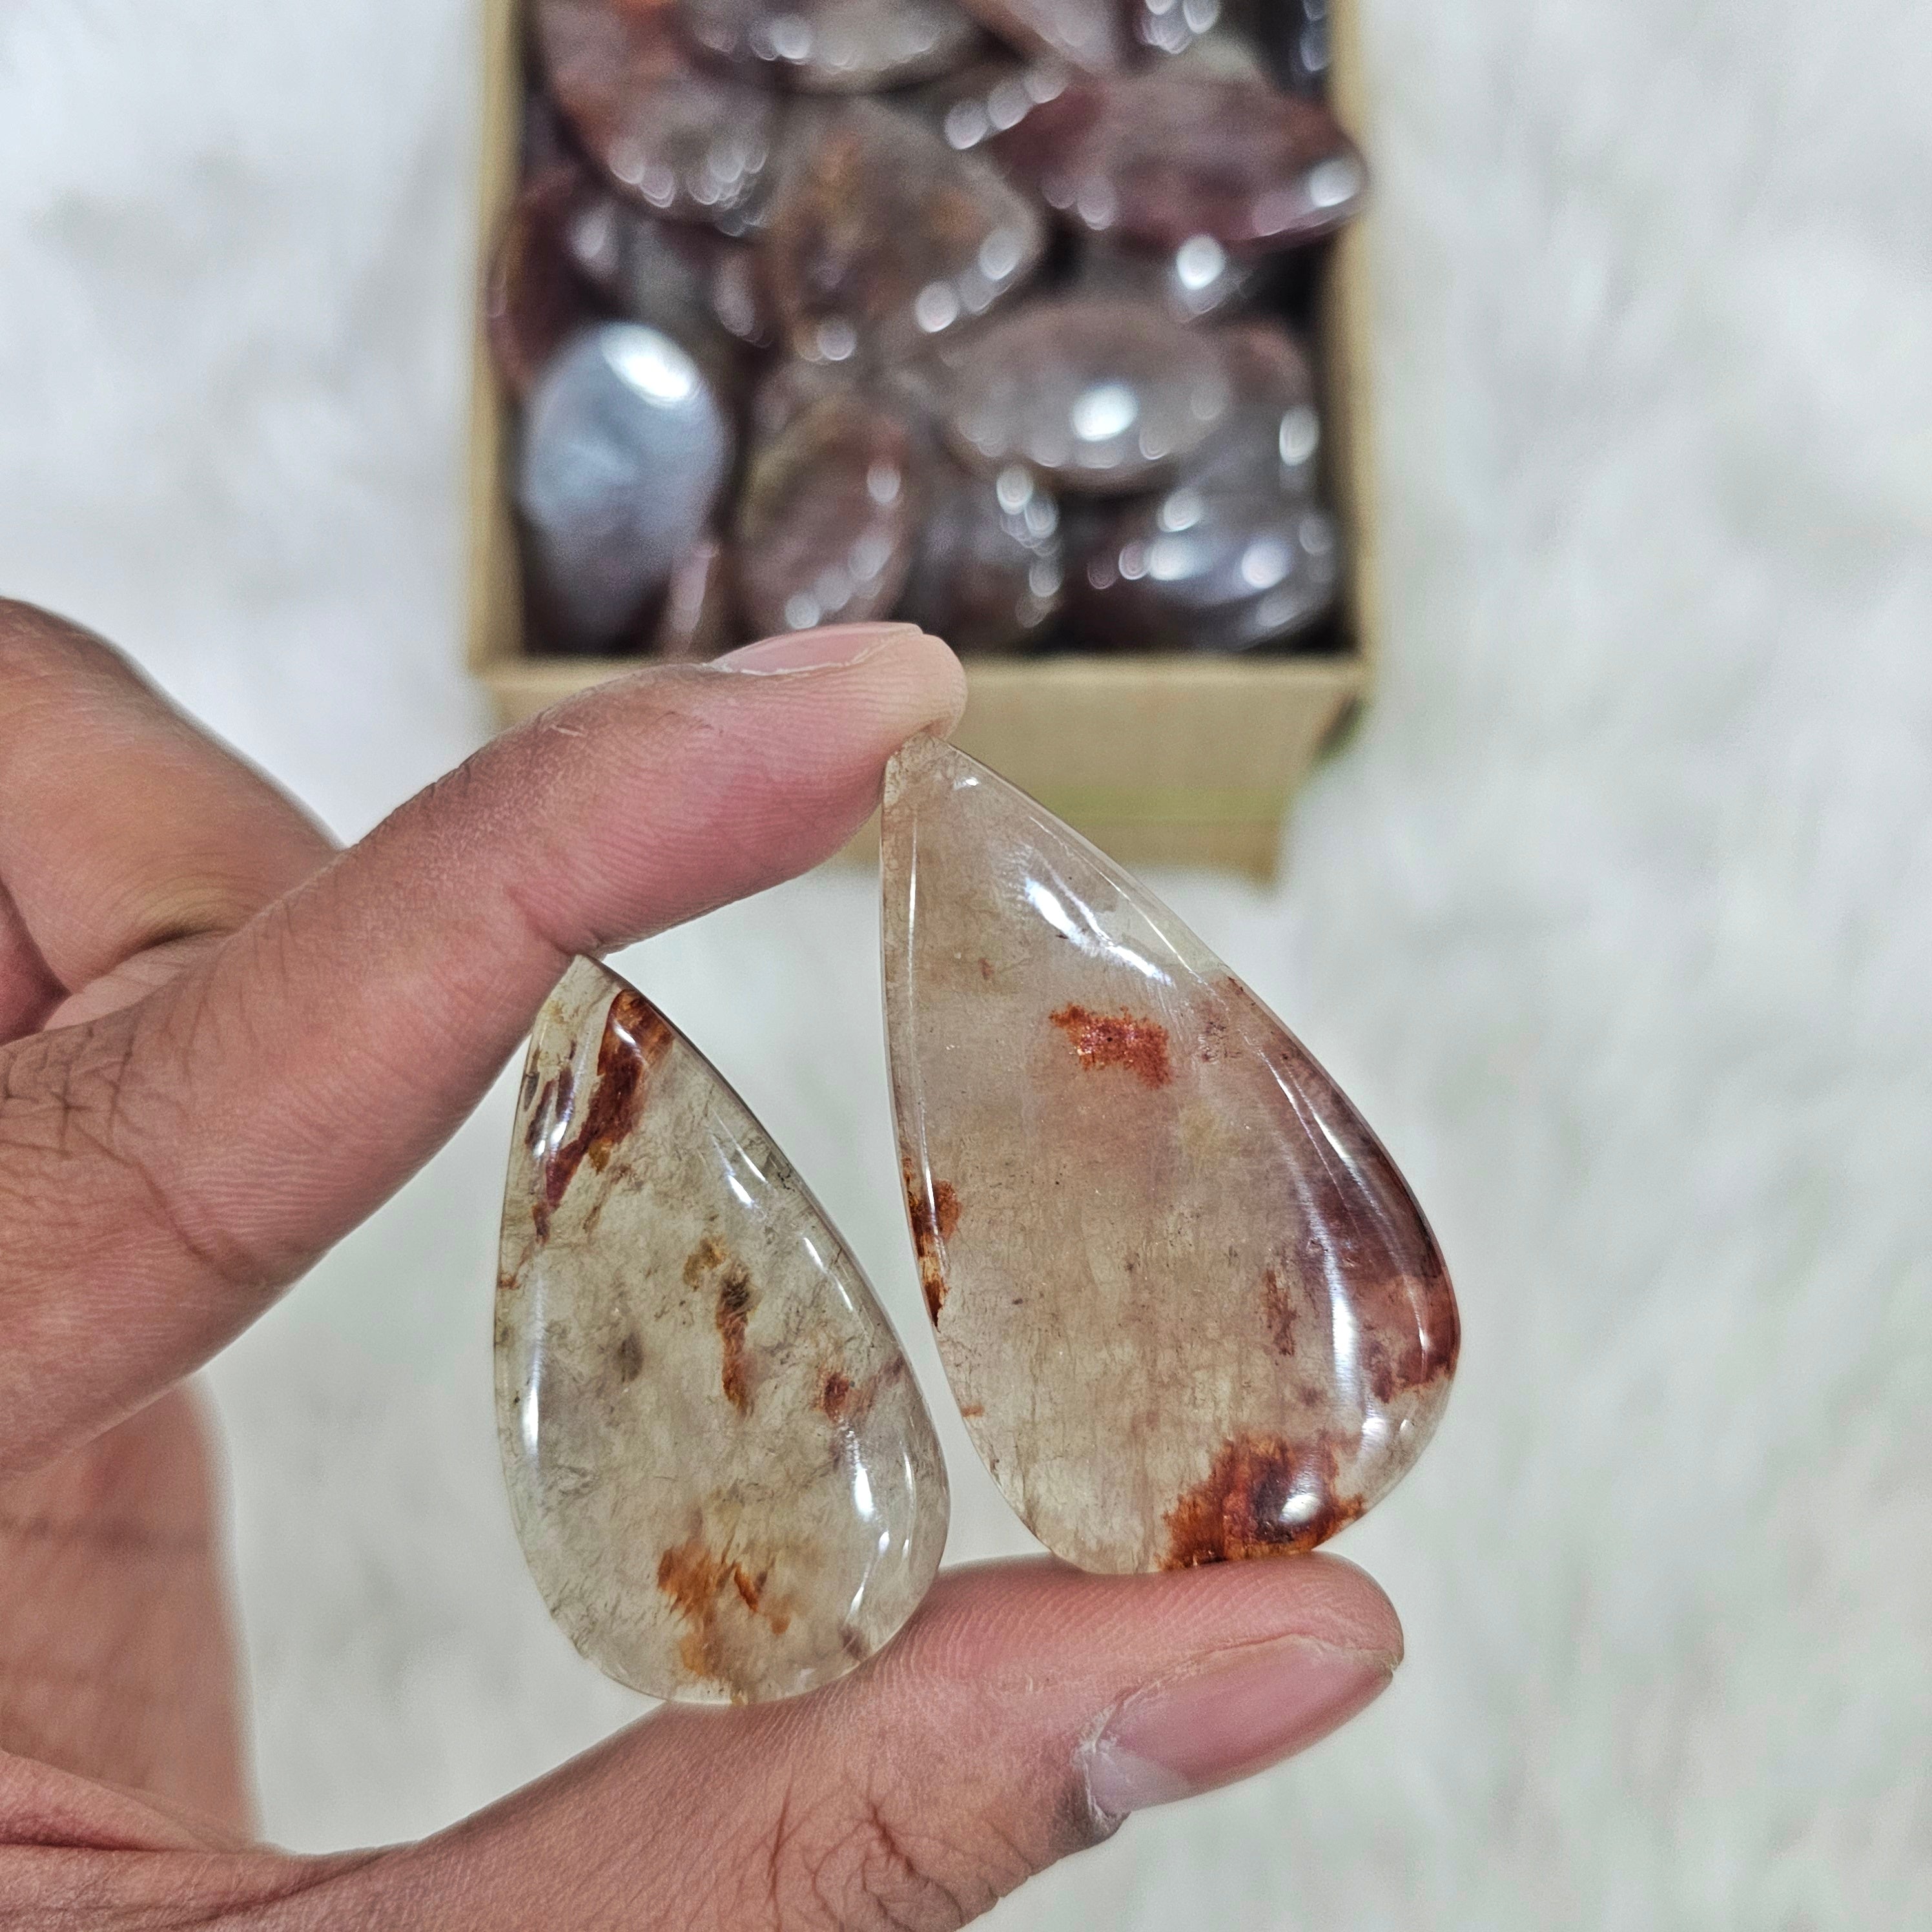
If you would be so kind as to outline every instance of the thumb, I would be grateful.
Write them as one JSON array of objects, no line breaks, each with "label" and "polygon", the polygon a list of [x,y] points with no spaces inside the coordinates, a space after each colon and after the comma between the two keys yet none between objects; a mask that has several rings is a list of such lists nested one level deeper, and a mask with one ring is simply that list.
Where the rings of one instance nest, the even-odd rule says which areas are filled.
[{"label": "thumb", "polygon": [[1309,1556],[1155,1577],[1093,1577],[1042,1561],[949,1572],[893,1648],[840,1683],[795,1702],[729,1712],[668,1708],[604,1748],[441,1838],[388,1855],[331,1883],[321,1922],[378,1922],[510,1932],[535,1925],[712,1929],[790,1924],[952,1932],[1048,1864],[1108,1837],[1127,1812],[1202,1791],[1262,1768],[1322,1736],[1379,1694],[1400,1658],[1400,1624],[1377,1586],[1344,1562]]},{"label": "thumb", "polygon": [[32,1468],[128,1414],[212,1354],[432,1154],[485,1090],[573,954],[602,952],[779,882],[836,851],[876,804],[886,760],[910,735],[956,718],[964,694],[959,665],[943,645],[909,626],[870,626],[771,640],[712,666],[640,673],[586,693],[496,740],[157,992],[124,1010],[0,1047],[0,1144],[8,1153],[8,1184],[0,1192],[0,1274],[8,1294],[8,1346],[0,1364],[0,1470]]}]

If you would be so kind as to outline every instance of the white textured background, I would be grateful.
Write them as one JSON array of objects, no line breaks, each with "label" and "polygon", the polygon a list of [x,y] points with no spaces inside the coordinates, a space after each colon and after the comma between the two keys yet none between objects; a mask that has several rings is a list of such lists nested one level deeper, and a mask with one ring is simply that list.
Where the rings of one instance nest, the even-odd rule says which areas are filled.
[{"label": "white textured background", "polygon": [[[1464,1298],[1465,1363],[1447,1424],[1414,1477],[1342,1547],[1384,1580],[1408,1622],[1411,1659],[1391,1694],[1342,1738],[1246,1788],[1142,1820],[1004,1908],[1004,1928],[1814,1928],[1932,1924],[1932,35],[1922,0],[1474,0],[1432,8],[1370,0],[1389,672],[1367,728],[1306,799],[1279,896],[1196,878],[1163,881],[1178,907],[1306,1034],[1405,1161],[1441,1231]],[[484,718],[455,663],[474,58],[469,0],[0,0],[0,584],[92,622],[351,836],[476,742]],[[522,1575],[500,1496],[488,1406],[488,1302],[503,1093],[446,1154],[221,1363],[269,1828],[307,1848],[434,1828],[596,1737],[634,1707],[574,1660]],[[827,1200],[935,1378],[892,1185],[869,888],[840,878],[807,881],[650,948],[648,983],[736,1081]],[[962,1554],[1018,1540],[952,1426]]]}]

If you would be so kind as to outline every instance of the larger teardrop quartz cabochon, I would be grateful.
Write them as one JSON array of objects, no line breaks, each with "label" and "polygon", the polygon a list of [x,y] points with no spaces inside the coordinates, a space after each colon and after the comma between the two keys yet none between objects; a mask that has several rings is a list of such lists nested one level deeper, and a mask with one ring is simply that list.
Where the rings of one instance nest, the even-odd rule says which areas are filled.
[{"label": "larger teardrop quartz cabochon", "polygon": [[566,974],[536,1027],[518,1102],[503,1222],[496,1322],[496,1418],[512,1513],[531,1570],[554,1616],[580,1650],[611,1676],[650,1695],[694,1700],[758,1701],[803,1691],[841,1676],[888,1642],[920,1601],[936,1572],[948,1525],[948,1484],[929,1418],[895,1336],[834,1228],[739,1098],[640,993],[591,961],[580,959]]},{"label": "larger teardrop quartz cabochon", "polygon": [[896,757],[886,777],[884,830],[885,982],[896,1110],[914,1245],[942,1358],[976,1448],[1018,1514],[1054,1552],[1095,1572],[1172,1568],[1312,1548],[1371,1507],[1411,1466],[1439,1420],[1458,1354],[1458,1313],[1440,1253],[1410,1190],[1360,1115],[1295,1039],[1168,910],[1077,834],[988,770],[934,739],[919,738]]}]

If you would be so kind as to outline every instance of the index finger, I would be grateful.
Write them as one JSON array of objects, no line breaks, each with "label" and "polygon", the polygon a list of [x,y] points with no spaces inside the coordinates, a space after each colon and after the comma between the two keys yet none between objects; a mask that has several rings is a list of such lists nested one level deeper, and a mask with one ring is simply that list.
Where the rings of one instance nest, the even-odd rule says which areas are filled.
[{"label": "index finger", "polygon": [[964,701],[960,667],[944,646],[908,626],[880,626],[794,641],[746,668],[660,670],[618,680],[505,736],[138,1006],[0,1048],[0,1276],[8,1345],[0,1353],[0,1470],[28,1467],[118,1420],[203,1360],[414,1171],[481,1097],[572,954],[602,952],[790,877],[838,849],[874,806],[886,759],[921,728],[950,724]]},{"label": "index finger", "polygon": [[[118,654],[92,634],[37,608],[0,599],[0,882],[16,913],[16,927],[48,980],[73,992],[148,946],[192,934],[231,930],[328,860],[334,844],[284,793],[182,716]],[[7,980],[8,946],[0,935],[0,986]]]}]

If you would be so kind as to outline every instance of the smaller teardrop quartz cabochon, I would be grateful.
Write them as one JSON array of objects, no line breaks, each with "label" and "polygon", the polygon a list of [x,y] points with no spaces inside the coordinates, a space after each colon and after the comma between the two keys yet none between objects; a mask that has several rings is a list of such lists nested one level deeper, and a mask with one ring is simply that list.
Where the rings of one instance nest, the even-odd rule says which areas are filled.
[{"label": "smaller teardrop quartz cabochon", "polygon": [[884,824],[884,977],[896,1112],[914,1242],[942,1358],[976,1448],[1018,1515],[1052,1552],[1094,1572],[1172,1568],[1310,1549],[1371,1508],[1414,1463],[1442,1414],[1459,1348],[1456,1304],[1436,1244],[1406,1184],[1358,1113],[1297,1040],[1173,914],[1090,844],[995,774],[934,738],[918,738],[896,755],[886,777]]},{"label": "smaller teardrop quartz cabochon", "polygon": [[578,960],[562,980],[535,1027],[518,1104],[502,1238],[495,1337],[497,1425],[513,1516],[532,1574],[555,1617],[582,1652],[616,1679],[651,1695],[697,1701],[756,1701],[800,1693],[840,1676],[889,1642],[922,1598],[938,1567],[950,1513],[946,1472],[927,1411],[895,1336],[835,1229],[740,1099],[644,996],[592,961]]}]

